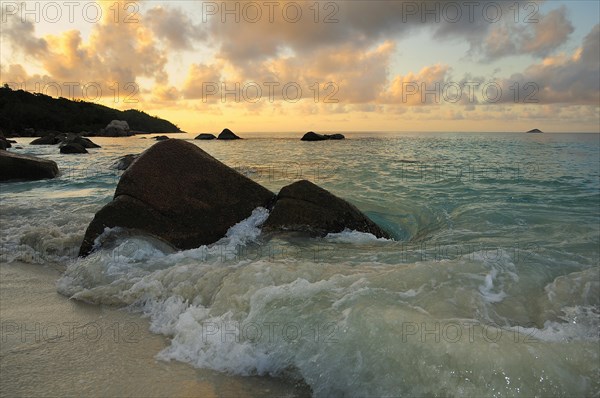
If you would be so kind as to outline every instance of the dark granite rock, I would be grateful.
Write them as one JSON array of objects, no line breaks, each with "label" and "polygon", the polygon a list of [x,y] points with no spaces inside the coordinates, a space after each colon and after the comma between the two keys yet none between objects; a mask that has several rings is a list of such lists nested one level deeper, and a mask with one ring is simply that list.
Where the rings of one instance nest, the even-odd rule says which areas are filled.
[{"label": "dark granite rock", "polygon": [[115,199],[98,212],[88,227],[80,249],[80,256],[85,256],[93,250],[94,240],[108,227],[120,227],[139,230],[159,238],[180,249],[188,249],[215,242],[224,236],[230,227],[250,216],[253,210],[258,206],[268,207],[274,198],[273,193],[220,162],[192,143],[176,139],[171,139],[157,143],[148,149],[123,173],[115,192]]},{"label": "dark granite rock", "polygon": [[347,228],[353,230],[370,233],[378,237],[389,238],[388,234],[353,205],[310,182],[303,179],[281,189],[271,213],[263,226],[263,230],[268,231],[282,230],[287,231],[302,231],[314,236],[324,236],[328,233],[340,232]]},{"label": "dark granite rock", "polygon": [[3,150],[0,153],[0,181],[15,180],[36,180],[52,178],[56,177],[59,172],[58,166],[54,161],[43,159],[28,155],[19,154]]},{"label": "dark granite rock", "polygon": [[211,140],[216,139],[215,135],[208,133],[202,133],[195,137],[196,140]]},{"label": "dark granite rock", "polygon": [[88,152],[85,147],[77,143],[68,143],[60,147],[60,153],[63,154],[87,154]]},{"label": "dark granite rock", "polygon": [[217,139],[222,140],[230,140],[241,139],[240,137],[235,134],[230,130],[227,128],[225,128],[219,135],[217,138]]},{"label": "dark granite rock", "polygon": [[335,140],[341,140],[346,138],[341,134],[330,134],[332,135],[324,134],[318,134],[314,132],[310,131],[312,132],[308,132],[300,139],[303,141],[314,141]]}]

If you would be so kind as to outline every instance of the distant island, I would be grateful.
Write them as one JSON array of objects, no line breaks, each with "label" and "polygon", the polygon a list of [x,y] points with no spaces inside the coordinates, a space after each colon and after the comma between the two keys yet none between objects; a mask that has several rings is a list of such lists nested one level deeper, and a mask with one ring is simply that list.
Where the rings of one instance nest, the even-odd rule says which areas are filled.
[{"label": "distant island", "polygon": [[542,131],[536,128],[537,129],[533,129],[526,132],[526,133],[530,134],[531,133],[543,133]]},{"label": "distant island", "polygon": [[147,133],[178,133],[182,132],[176,125],[166,120],[151,116],[144,112],[134,109],[122,111],[94,103],[63,98],[54,98],[43,94],[11,89],[7,84],[0,88],[0,130],[7,136],[41,136],[50,131],[65,133],[70,132],[78,133],[83,131],[92,133],[96,133],[107,126],[111,121],[116,120],[126,121],[132,131]]}]

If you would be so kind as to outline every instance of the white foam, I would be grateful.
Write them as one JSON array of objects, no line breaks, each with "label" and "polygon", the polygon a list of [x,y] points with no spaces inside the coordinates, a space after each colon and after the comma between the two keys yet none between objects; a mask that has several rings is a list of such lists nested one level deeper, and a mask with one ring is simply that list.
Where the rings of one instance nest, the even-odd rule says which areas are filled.
[{"label": "white foam", "polygon": [[336,233],[328,233],[324,238],[332,242],[361,244],[377,242],[388,242],[392,241],[385,238],[377,238],[374,234],[352,230],[346,228],[342,232]]}]

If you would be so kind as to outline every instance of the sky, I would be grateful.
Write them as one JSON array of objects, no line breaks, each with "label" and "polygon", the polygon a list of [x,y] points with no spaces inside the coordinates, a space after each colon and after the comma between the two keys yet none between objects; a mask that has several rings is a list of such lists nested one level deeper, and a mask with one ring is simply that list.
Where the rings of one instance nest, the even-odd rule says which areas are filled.
[{"label": "sky", "polygon": [[189,133],[218,132],[227,127],[237,132],[452,131],[481,132],[520,132],[535,128],[550,132],[600,132],[600,8],[598,1],[357,1],[125,1],[108,0],[104,1],[0,1],[0,81],[16,89],[90,101],[120,109],[134,108],[167,119]]}]

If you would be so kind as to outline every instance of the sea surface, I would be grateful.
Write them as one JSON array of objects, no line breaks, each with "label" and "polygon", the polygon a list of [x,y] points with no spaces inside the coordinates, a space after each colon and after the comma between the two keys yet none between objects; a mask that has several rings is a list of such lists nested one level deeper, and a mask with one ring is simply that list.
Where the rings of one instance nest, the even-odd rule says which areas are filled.
[{"label": "sea surface", "polygon": [[95,213],[112,198],[121,173],[112,166],[121,155],[141,152],[155,142],[149,138],[91,138],[103,148],[90,150],[90,155],[60,155],[55,146],[29,146],[30,139],[18,138],[15,151],[56,160],[62,175],[50,181],[0,183],[0,258],[3,263],[51,265],[64,271],[55,287],[63,296],[93,304],[116,306],[149,319],[151,332],[169,337],[169,347],[153,354],[160,361],[177,361],[234,375],[268,375],[305,382],[316,397],[413,396],[600,396],[600,134],[423,133],[349,133],[344,141],[301,142],[298,134],[255,134],[238,141],[193,141],[189,135],[170,135],[189,140],[216,158],[275,192],[298,179],[308,179],[354,204],[394,236],[392,241],[348,230],[317,239],[295,234],[265,235],[260,229],[269,212],[259,207],[217,243],[179,252],[159,241],[116,228],[105,232],[106,247],[84,259],[76,257],[85,230]]}]

